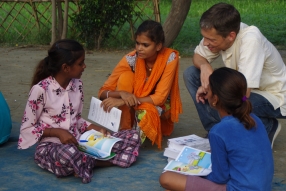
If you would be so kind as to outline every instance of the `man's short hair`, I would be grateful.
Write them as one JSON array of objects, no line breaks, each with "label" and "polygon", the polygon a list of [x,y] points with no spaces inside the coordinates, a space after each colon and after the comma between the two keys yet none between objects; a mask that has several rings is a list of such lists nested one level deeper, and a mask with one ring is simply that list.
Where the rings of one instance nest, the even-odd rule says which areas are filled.
[{"label": "man's short hair", "polygon": [[218,34],[226,38],[228,34],[233,31],[237,33],[239,32],[241,19],[240,14],[234,6],[226,3],[219,3],[214,5],[202,14],[200,21],[200,27],[204,29],[208,29],[215,28]]}]

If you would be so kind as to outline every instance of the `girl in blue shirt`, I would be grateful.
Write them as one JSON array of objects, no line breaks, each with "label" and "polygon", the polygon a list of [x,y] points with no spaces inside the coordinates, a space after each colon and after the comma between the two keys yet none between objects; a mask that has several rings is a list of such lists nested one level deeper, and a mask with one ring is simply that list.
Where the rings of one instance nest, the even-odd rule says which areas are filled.
[{"label": "girl in blue shirt", "polygon": [[258,191],[270,191],[274,170],[273,157],[270,143],[264,125],[258,117],[251,113],[253,107],[246,97],[247,85],[245,77],[239,72],[229,68],[223,67],[216,70],[210,75],[208,92],[205,95],[202,90],[201,93],[197,93],[196,97],[197,101],[202,101],[207,100],[211,106],[217,110],[221,118],[221,122],[212,127],[208,135],[211,148],[212,171],[207,177],[189,176],[173,172],[166,172],[161,175],[160,180],[160,184],[165,188],[169,190],[216,191],[220,190],[237,191],[253,190]]}]

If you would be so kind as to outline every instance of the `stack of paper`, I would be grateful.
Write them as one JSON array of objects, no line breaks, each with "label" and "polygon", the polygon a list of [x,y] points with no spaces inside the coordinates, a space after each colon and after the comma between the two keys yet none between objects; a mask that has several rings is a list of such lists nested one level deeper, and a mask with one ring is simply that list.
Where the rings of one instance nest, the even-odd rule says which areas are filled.
[{"label": "stack of paper", "polygon": [[194,134],[191,135],[174,138],[168,139],[168,146],[165,150],[163,155],[167,157],[168,157],[168,162],[172,160],[175,160],[184,147],[185,146],[193,147],[194,148],[204,151],[208,151],[210,150],[210,146],[209,141],[207,138],[203,138],[198,136]]}]

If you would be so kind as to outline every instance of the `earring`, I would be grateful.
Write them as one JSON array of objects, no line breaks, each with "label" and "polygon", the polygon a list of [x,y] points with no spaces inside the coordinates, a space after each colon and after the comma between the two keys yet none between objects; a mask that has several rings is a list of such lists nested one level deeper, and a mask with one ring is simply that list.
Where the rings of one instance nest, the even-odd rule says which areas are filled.
[{"label": "earring", "polygon": [[211,104],[215,107],[216,105],[216,103]]}]

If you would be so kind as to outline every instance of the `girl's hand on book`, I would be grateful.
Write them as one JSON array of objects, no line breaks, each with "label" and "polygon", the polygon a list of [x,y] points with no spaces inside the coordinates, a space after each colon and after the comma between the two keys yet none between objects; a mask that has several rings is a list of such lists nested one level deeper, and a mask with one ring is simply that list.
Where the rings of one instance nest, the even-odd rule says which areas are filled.
[{"label": "girl's hand on book", "polygon": [[105,129],[99,126],[92,124],[89,125],[91,126],[88,126],[87,130],[89,130],[93,129],[97,131],[102,133],[104,136],[104,137],[109,136],[110,136],[110,133]]},{"label": "girl's hand on book", "polygon": [[105,136],[103,137],[107,137],[111,135],[110,134],[106,129],[102,128],[101,127],[100,132]]},{"label": "girl's hand on book", "polygon": [[74,136],[68,131],[63,129],[56,128],[52,129],[54,130],[53,135],[54,133],[54,137],[58,137],[60,140],[62,144],[71,144],[78,145],[78,142]]}]

